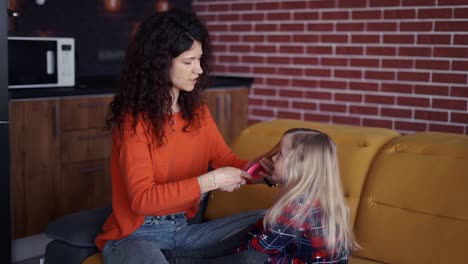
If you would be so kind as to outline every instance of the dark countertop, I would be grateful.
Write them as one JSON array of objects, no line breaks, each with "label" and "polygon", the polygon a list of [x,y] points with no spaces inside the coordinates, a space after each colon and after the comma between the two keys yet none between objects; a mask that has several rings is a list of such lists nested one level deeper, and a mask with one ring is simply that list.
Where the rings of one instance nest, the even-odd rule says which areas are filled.
[{"label": "dark countertop", "polygon": [[[100,78],[94,78],[82,81],[73,87],[48,87],[40,88],[18,89],[9,89],[9,99],[20,99],[35,98],[52,97],[71,96],[86,95],[109,94],[113,94],[116,90],[115,79],[102,77]],[[212,76],[210,80],[210,85],[208,89],[215,89],[237,87],[250,87],[254,78],[244,77],[216,76]]]}]

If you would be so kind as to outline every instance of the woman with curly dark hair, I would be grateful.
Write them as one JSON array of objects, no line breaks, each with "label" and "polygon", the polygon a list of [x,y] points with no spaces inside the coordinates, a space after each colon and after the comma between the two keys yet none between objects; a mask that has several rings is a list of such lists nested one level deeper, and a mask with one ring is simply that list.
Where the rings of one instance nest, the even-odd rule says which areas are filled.
[{"label": "woman with curly dark hair", "polygon": [[[105,263],[167,263],[160,249],[201,248],[221,240],[254,222],[262,216],[262,211],[250,212],[204,223],[188,225],[186,219],[194,217],[205,194],[214,189],[229,191],[239,188],[249,176],[241,169],[248,163],[234,155],[225,143],[203,100],[202,93],[207,79],[210,48],[208,31],[194,13],[175,9],[166,12],[156,13],[143,21],[127,51],[117,93],[111,103],[107,123],[112,132],[111,172],[112,178],[112,212],[96,239],[96,245],[102,251]],[[215,170],[207,172],[209,166]]]}]

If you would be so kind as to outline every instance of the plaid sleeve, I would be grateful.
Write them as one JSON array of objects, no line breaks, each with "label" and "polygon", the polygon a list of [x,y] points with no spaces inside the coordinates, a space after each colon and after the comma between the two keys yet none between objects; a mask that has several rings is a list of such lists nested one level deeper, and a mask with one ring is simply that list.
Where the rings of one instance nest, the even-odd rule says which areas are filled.
[{"label": "plaid sleeve", "polygon": [[253,234],[253,238],[248,242],[248,248],[251,249],[269,254],[278,254],[294,240],[297,236],[297,232],[293,232],[295,230],[287,225],[279,224],[273,228],[265,230],[262,226],[257,234]]}]

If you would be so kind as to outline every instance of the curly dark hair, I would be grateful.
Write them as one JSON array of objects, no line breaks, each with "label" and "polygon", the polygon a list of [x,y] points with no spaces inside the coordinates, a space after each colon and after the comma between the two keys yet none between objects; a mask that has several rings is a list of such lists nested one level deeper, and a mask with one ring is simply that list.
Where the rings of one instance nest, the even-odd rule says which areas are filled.
[{"label": "curly dark hair", "polygon": [[133,130],[135,131],[136,126],[139,121],[145,122],[148,132],[153,132],[158,147],[164,145],[166,138],[164,132],[164,125],[172,116],[172,83],[170,77],[170,71],[173,59],[191,48],[195,40],[201,43],[203,52],[200,63],[203,72],[198,78],[194,89],[190,92],[180,91],[178,99],[182,116],[186,123],[183,129],[186,133],[190,127],[199,127],[201,116],[197,115],[197,109],[205,102],[202,93],[206,86],[210,69],[208,65],[208,60],[211,54],[211,48],[209,34],[205,26],[197,17],[195,13],[175,8],[165,12],[157,12],[142,22],[137,31],[134,38],[128,47],[119,80],[117,93],[109,106],[109,110],[106,120],[107,130],[117,126],[122,134],[126,115],[131,114],[133,118]]}]

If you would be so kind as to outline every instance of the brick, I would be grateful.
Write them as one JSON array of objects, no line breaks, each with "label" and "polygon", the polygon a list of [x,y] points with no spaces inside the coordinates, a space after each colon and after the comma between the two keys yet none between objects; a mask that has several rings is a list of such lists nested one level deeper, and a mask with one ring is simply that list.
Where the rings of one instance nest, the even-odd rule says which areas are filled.
[{"label": "brick", "polygon": [[413,35],[384,35],[383,38],[383,43],[400,44],[414,44],[415,42],[415,36]]},{"label": "brick", "polygon": [[319,86],[321,87],[330,88],[339,89],[343,89],[343,90],[347,88],[347,83],[343,81],[332,81],[320,80],[319,82]]},{"label": "brick", "polygon": [[450,96],[455,97],[461,97],[468,98],[468,87],[451,87],[450,90]]},{"label": "brick", "polygon": [[311,43],[318,42],[319,40],[319,35],[315,34],[309,34],[303,35],[299,34],[295,34],[293,37],[295,43],[300,42],[304,42],[309,44]]},{"label": "brick", "polygon": [[291,14],[288,12],[276,12],[274,13],[267,13],[266,15],[266,19],[271,21],[280,20],[291,20]]},{"label": "brick", "polygon": [[248,24],[231,24],[230,27],[230,31],[233,32],[247,32],[252,31],[252,25]]},{"label": "brick", "polygon": [[313,9],[330,8],[334,8],[335,6],[335,0],[319,0],[317,1],[308,1],[307,0],[309,9]]},{"label": "brick", "polygon": [[331,121],[331,119],[330,115],[326,114],[315,114],[305,113],[304,116],[304,120],[309,121],[322,122],[327,123]]},{"label": "brick", "polygon": [[454,18],[468,18],[468,8],[455,8],[454,11]]},{"label": "brick", "polygon": [[355,58],[351,58],[350,61],[350,65],[356,67],[379,67],[379,60],[377,59],[365,59]]},{"label": "brick", "polygon": [[454,123],[457,123],[468,124],[468,113],[458,113],[452,112],[450,116],[450,121]]},{"label": "brick", "polygon": [[468,1],[466,0],[439,0],[438,3],[439,6],[446,5],[450,6],[461,5],[468,5]]},{"label": "brick", "polygon": [[346,35],[336,35],[326,34],[322,34],[320,37],[320,41],[323,42],[328,43],[326,42],[335,43],[344,43],[348,42],[348,36]]},{"label": "brick", "polygon": [[375,47],[369,46],[371,47],[366,47],[366,54],[369,55],[376,55],[391,56],[395,56],[397,51],[395,47]]},{"label": "brick", "polygon": [[415,110],[415,119],[423,120],[436,121],[447,122],[448,120],[448,114],[447,112],[427,111],[419,110]]},{"label": "brick", "polygon": [[289,105],[288,101],[282,100],[265,100],[265,104],[266,106],[275,107],[282,107],[286,108],[290,106]]},{"label": "brick", "polygon": [[263,31],[270,32],[274,32],[278,31],[279,25],[277,24],[255,24],[254,27],[254,31],[259,32],[265,32]]},{"label": "brick", "polygon": [[280,8],[280,3],[278,2],[273,2],[269,1],[271,2],[259,2],[255,3],[255,9],[258,10],[279,10]]},{"label": "brick", "polygon": [[459,74],[441,73],[433,73],[432,76],[432,80],[433,82],[450,83],[455,83],[466,84],[467,80],[467,74]]},{"label": "brick", "polygon": [[[468,43],[468,34],[464,35],[460,34],[455,34],[454,37],[454,44],[457,45],[467,45]],[[467,11],[468,13],[468,10]]]},{"label": "brick", "polygon": [[288,111],[278,111],[277,114],[277,118],[294,119],[301,120],[301,113]]},{"label": "brick", "polygon": [[335,93],[334,95],[334,99],[337,101],[355,102],[362,102],[362,97],[364,97],[360,94],[339,93]]},{"label": "brick", "polygon": [[248,42],[264,42],[265,38],[263,35],[243,35],[241,36],[243,41]]},{"label": "brick", "polygon": [[325,11],[321,13],[321,18],[324,20],[339,20],[348,19],[349,17],[349,12],[347,11],[339,11],[341,12],[335,11],[331,11],[329,12]]},{"label": "brick", "polygon": [[307,57],[293,57],[292,60],[293,64],[310,65],[318,65],[318,58],[314,57],[315,58]]},{"label": "brick", "polygon": [[382,116],[388,117],[407,118],[412,118],[412,110],[399,108],[381,108],[380,111]]},{"label": "brick", "polygon": [[423,19],[427,19],[446,18],[452,18],[452,9],[446,8],[439,8],[435,9],[419,9],[418,12],[418,18]]},{"label": "brick", "polygon": [[377,91],[378,89],[378,83],[366,82],[350,82],[349,84],[349,88],[350,90],[359,91]]},{"label": "brick", "polygon": [[265,62],[265,58],[260,56],[249,56],[245,55],[241,57],[242,62],[247,63],[259,63],[257,64],[263,63]]},{"label": "brick", "polygon": [[246,10],[246,11],[250,10],[254,10],[254,5],[251,3],[231,3],[231,10],[236,11],[242,11]]},{"label": "brick", "polygon": [[306,91],[305,94],[305,98],[311,99],[314,100],[318,99],[323,100],[329,100],[332,98],[332,94],[330,92],[312,91]]},{"label": "brick", "polygon": [[338,55],[363,55],[364,51],[364,49],[363,47],[347,46],[349,47],[343,46],[337,46],[335,49],[335,53]]},{"label": "brick", "polygon": [[457,48],[451,47],[445,48],[439,47],[435,47],[434,50],[434,57],[441,57],[460,58],[468,58],[468,48]]},{"label": "brick", "polygon": [[228,42],[240,42],[240,36],[238,35],[220,35],[218,38],[219,41]]},{"label": "brick", "polygon": [[[348,32],[359,31],[364,31],[364,23],[343,23],[337,22],[336,25],[336,31],[344,31]],[[333,30],[333,28],[329,30],[329,31]]]},{"label": "brick", "polygon": [[350,111],[349,112],[353,114],[370,115],[377,115],[378,113],[378,109],[377,107],[361,106],[355,106],[351,105],[350,107]]},{"label": "brick", "polygon": [[212,33],[215,32],[227,32],[228,30],[228,26],[226,25],[218,24],[214,25],[216,24],[208,24],[207,27],[208,31]]},{"label": "brick", "polygon": [[275,89],[259,88],[254,88],[253,90],[253,94],[256,95],[270,96],[274,96],[276,95],[276,91]]},{"label": "brick", "polygon": [[435,6],[436,4],[436,0],[402,0],[402,6]]},{"label": "brick", "polygon": [[278,64],[290,64],[291,60],[291,58],[289,57],[279,57],[267,56],[267,63]]},{"label": "brick", "polygon": [[418,132],[427,131],[428,125],[427,123],[414,122],[399,121],[395,121],[395,129],[400,130],[411,131]]},{"label": "brick", "polygon": [[413,68],[414,66],[414,62],[413,60],[403,59],[382,59],[382,67],[385,68]]},{"label": "brick", "polygon": [[429,98],[413,97],[398,97],[397,100],[397,105],[411,106],[424,107],[429,107],[430,105],[430,100]]},{"label": "brick", "polygon": [[306,26],[305,24],[301,23],[294,23],[292,24],[280,24],[280,31],[287,32],[302,32],[305,30]]},{"label": "brick", "polygon": [[233,52],[239,52],[244,53],[251,52],[251,47],[248,45],[230,45],[229,48],[230,51]]},{"label": "brick", "polygon": [[221,11],[228,10],[229,8],[229,4],[210,4],[208,7],[208,11]]},{"label": "brick", "polygon": [[[338,7],[343,8],[348,8],[355,7],[353,8],[362,7],[367,7],[367,0],[354,0],[350,1],[344,0],[346,1],[337,1],[338,3]],[[311,0],[310,2],[312,2]]]},{"label": "brick", "polygon": [[291,76],[303,76],[304,74],[304,69],[298,68],[292,68],[288,67],[288,68],[281,67],[280,69],[279,67],[277,73],[279,74]]},{"label": "brick", "polygon": [[309,77],[314,77],[318,76],[323,77],[331,77],[331,71],[330,69],[326,69],[308,68],[306,69],[305,70],[305,75]]},{"label": "brick", "polygon": [[281,8],[284,9],[306,9],[307,7],[307,1],[300,1],[284,2],[285,1],[281,2]]},{"label": "brick", "polygon": [[348,62],[348,59],[340,58],[330,58],[324,57],[320,59],[320,63],[323,65],[341,66],[347,66]]},{"label": "brick", "polygon": [[276,68],[271,67],[267,67],[253,66],[252,69],[253,73],[260,74],[275,74],[277,73]]},{"label": "brick", "polygon": [[215,44],[214,46],[213,44],[213,48],[212,46],[214,52],[216,53],[219,52],[227,52],[227,48],[229,48],[225,45],[219,45]]},{"label": "brick", "polygon": [[276,51],[276,46],[270,45],[255,45],[254,48],[254,52],[269,53],[275,53]]},{"label": "brick", "polygon": [[261,13],[249,13],[245,14],[241,14],[241,17],[242,21],[261,21],[265,20],[265,14]]},{"label": "brick", "polygon": [[346,105],[329,104],[325,103],[320,103],[319,107],[320,109],[320,111],[337,112],[342,112],[342,113],[346,112]]},{"label": "brick", "polygon": [[353,20],[360,20],[377,19],[381,19],[382,17],[382,11],[378,10],[366,10],[364,11],[352,11],[352,15],[351,16]]},{"label": "brick", "polygon": [[279,96],[283,97],[287,97],[302,98],[304,94],[305,93],[301,90],[288,90],[283,89],[279,90]]},{"label": "brick", "polygon": [[415,88],[415,94],[419,94],[436,95],[448,96],[449,94],[449,87],[447,86],[441,86],[421,85],[415,85],[414,90]]},{"label": "brick", "polygon": [[311,80],[297,79],[293,79],[292,82],[292,86],[297,87],[317,87],[318,82],[315,80]]},{"label": "brick", "polygon": [[315,110],[317,109],[317,105],[316,103],[308,102],[294,102],[293,100],[292,107],[293,108],[298,109]]},{"label": "brick", "polygon": [[468,71],[468,61],[461,61],[453,60],[452,63],[452,70],[464,71]]},{"label": "brick", "polygon": [[365,78],[368,79],[388,80],[394,80],[396,75],[395,72],[383,71],[376,71],[366,70],[365,73]]},{"label": "brick", "polygon": [[460,32],[464,32],[467,30],[468,26],[468,21],[436,21],[435,24],[435,31]]},{"label": "brick", "polygon": [[371,23],[367,23],[367,31],[379,31],[377,32],[388,31],[393,32],[397,30],[397,23],[393,22],[369,22]]},{"label": "brick", "polygon": [[334,75],[335,77],[344,78],[348,78],[361,79],[362,75],[362,72],[359,70],[334,70]]},{"label": "brick", "polygon": [[449,70],[450,68],[450,61],[446,60],[416,60],[415,63],[415,68],[418,69],[426,69],[445,70]]},{"label": "brick", "polygon": [[219,62],[239,62],[239,56],[219,56],[218,58]]},{"label": "brick", "polygon": [[427,47],[399,47],[398,50],[398,55],[401,56],[421,57],[430,57],[431,55],[431,48]]},{"label": "brick", "polygon": [[413,91],[413,85],[396,83],[383,83],[382,82],[380,91],[384,92],[401,93],[411,94]]},{"label": "brick", "polygon": [[432,108],[450,109],[455,110],[464,110],[464,112],[467,108],[467,104],[466,100],[445,99],[444,99],[433,99],[432,106]]},{"label": "brick", "polygon": [[400,1],[398,0],[370,0],[370,7],[389,7],[400,6]]},{"label": "brick", "polygon": [[306,47],[306,53],[309,54],[332,54],[333,52],[333,48],[329,46],[308,46],[310,47]]},{"label": "brick", "polygon": [[351,38],[351,42],[354,43],[380,43],[380,36],[378,35],[352,35]]},{"label": "brick", "polygon": [[289,43],[293,42],[291,40],[292,36],[288,35],[270,35],[268,36],[267,37],[267,42],[285,42]]},{"label": "brick", "polygon": [[285,45],[281,45],[279,48],[279,52],[282,53],[293,53],[300,54],[304,53],[305,49],[304,46],[299,46]]},{"label": "brick", "polygon": [[384,10],[384,19],[396,19],[400,20],[405,19],[415,19],[416,17],[416,10],[414,9],[395,9],[391,10]]},{"label": "brick", "polygon": [[296,20],[309,20],[307,21],[314,20],[318,20],[319,18],[319,12],[294,12],[293,15],[293,19]]},{"label": "brick", "polygon": [[464,128],[463,126],[449,125],[433,124],[429,124],[429,131],[433,131],[451,133],[456,133],[463,134],[464,132]]},{"label": "brick", "polygon": [[413,32],[432,31],[433,26],[432,22],[400,22],[400,25],[399,30],[403,32],[408,31]]},{"label": "brick", "polygon": [[307,31],[333,31],[333,23],[308,23],[307,26]]},{"label": "brick", "polygon": [[270,85],[285,86],[289,86],[290,84],[290,80],[282,78],[266,78],[266,84]]},{"label": "brick", "polygon": [[265,116],[270,117],[274,116],[274,112],[272,110],[264,109],[252,109],[252,114],[254,115],[261,116]]},{"label": "brick", "polygon": [[259,99],[249,98],[248,101],[249,106],[261,106],[263,105],[263,101],[265,100]]},{"label": "brick", "polygon": [[241,21],[241,16],[238,14],[225,14],[221,15],[218,15],[217,17],[217,21],[222,21],[220,22],[227,21],[237,21],[235,22]]},{"label": "brick", "polygon": [[365,100],[363,101],[367,103],[384,104],[395,104],[395,100],[396,101],[394,96],[375,95],[365,95]]},{"label": "brick", "polygon": [[345,116],[338,116],[334,115],[336,116],[332,116],[332,122],[334,123],[351,125],[360,126],[360,118]]},{"label": "brick", "polygon": [[407,81],[428,82],[430,79],[430,73],[426,72],[398,72],[397,75],[397,80],[406,81]]},{"label": "brick", "polygon": [[393,129],[393,124],[391,120],[374,119],[364,118],[362,120],[362,125],[368,127],[377,127],[384,128]]}]

